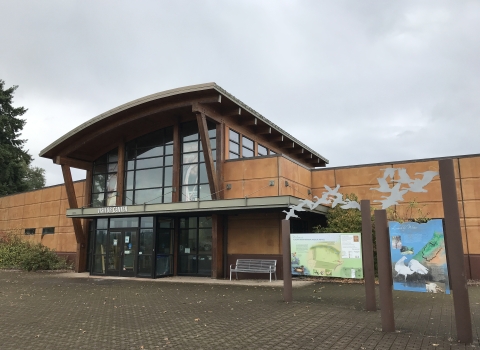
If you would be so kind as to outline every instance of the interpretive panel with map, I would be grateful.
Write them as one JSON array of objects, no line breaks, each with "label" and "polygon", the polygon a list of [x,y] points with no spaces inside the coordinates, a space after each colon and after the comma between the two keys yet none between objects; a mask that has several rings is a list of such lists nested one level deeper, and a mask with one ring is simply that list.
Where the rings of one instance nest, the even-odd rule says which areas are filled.
[{"label": "interpretive panel with map", "polygon": [[389,230],[391,245],[392,272],[394,289],[396,290],[422,292],[443,293],[450,294],[447,264],[443,228],[443,224],[441,219],[435,219],[424,223],[407,222],[403,223],[395,222],[389,222]]},{"label": "interpretive panel with map", "polygon": [[300,234],[290,234],[291,248],[291,257],[292,275],[305,275],[331,277],[354,278],[360,279],[363,278],[362,258],[361,253],[361,233],[300,233]]}]

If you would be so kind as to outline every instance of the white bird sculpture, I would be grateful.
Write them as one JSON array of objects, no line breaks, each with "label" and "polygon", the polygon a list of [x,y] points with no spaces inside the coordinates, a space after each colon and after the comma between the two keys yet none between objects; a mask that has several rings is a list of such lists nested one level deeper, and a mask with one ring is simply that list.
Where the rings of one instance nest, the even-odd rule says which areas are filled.
[{"label": "white bird sculpture", "polygon": [[381,192],[391,192],[391,189],[385,178],[377,178],[378,184],[379,182],[380,187],[374,188],[370,188],[370,190],[375,190]]},{"label": "white bird sculpture", "polygon": [[394,180],[394,182],[396,182],[404,184],[409,184],[413,181],[412,180],[407,173],[405,168],[399,168],[398,167],[397,172],[398,170],[399,180]]},{"label": "white bird sculpture", "polygon": [[409,185],[409,186],[408,190],[412,192],[428,192],[423,187],[430,183],[437,174],[438,176],[438,172],[434,171],[425,171],[427,172],[420,173],[416,173],[416,175],[419,174],[423,174],[423,175],[422,179],[414,179]]},{"label": "white bird sculpture", "polygon": [[316,197],[315,205],[316,203],[316,207],[317,206],[321,204],[325,205],[327,204],[331,204],[332,200],[328,198],[328,192],[324,192],[321,198],[314,196],[315,199]]},{"label": "white bird sculpture", "polygon": [[318,206],[318,204],[315,204],[317,203],[307,199],[301,199],[303,200],[299,200],[299,203],[303,203],[301,207],[306,206],[311,210],[312,210]]},{"label": "white bird sculpture", "polygon": [[387,168],[383,169],[379,169],[384,171],[383,179],[387,179],[385,178],[390,177],[392,180],[394,177],[395,173],[397,169],[395,168]]},{"label": "white bird sculpture", "polygon": [[284,210],[282,212],[286,213],[286,218],[284,219],[288,220],[292,217],[299,218],[296,214],[295,216],[295,211],[292,209],[291,208],[288,212]]},{"label": "white bird sculpture", "polygon": [[397,276],[399,275],[403,275],[405,278],[405,282],[408,275],[410,275],[414,273],[409,267],[404,264],[406,257],[404,256],[398,260],[395,265],[395,271],[397,272]]},{"label": "white bird sculpture", "polygon": [[335,198],[332,203],[332,208],[336,208],[334,207],[339,204],[343,204],[347,203],[343,201],[343,194],[337,193],[335,196]]},{"label": "white bird sculpture", "polygon": [[427,268],[418,261],[415,259],[411,259],[409,263],[408,262],[408,266],[413,272],[424,275],[428,273],[428,268]]},{"label": "white bird sculpture", "polygon": [[339,206],[343,209],[356,209],[361,210],[360,204],[359,203],[355,201],[351,201],[350,199],[346,198],[345,200],[346,204]]}]

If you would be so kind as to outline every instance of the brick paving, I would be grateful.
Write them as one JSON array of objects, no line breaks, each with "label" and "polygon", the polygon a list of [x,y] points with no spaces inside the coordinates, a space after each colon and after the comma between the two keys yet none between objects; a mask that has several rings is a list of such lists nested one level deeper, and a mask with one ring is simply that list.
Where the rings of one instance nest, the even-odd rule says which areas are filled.
[{"label": "brick paving", "polygon": [[282,290],[278,284],[270,286],[266,285],[212,284],[212,279],[205,279],[205,283],[186,283],[139,280],[87,278],[68,278],[63,273],[29,273],[14,271],[0,271],[0,349],[156,349],[163,348],[186,349],[443,349],[469,349],[479,347],[480,325],[480,287],[469,286],[475,342],[469,345],[457,344],[451,295],[399,292],[394,292],[395,316],[397,331],[393,333],[381,333],[380,312],[364,312],[364,289],[362,284],[314,283],[293,288],[294,302],[287,304],[282,301]]}]

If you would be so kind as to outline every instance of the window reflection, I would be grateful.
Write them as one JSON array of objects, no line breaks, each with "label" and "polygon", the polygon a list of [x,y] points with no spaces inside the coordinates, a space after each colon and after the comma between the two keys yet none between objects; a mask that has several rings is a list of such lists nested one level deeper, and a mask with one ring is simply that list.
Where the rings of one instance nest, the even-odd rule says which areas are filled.
[{"label": "window reflection", "polygon": [[125,204],[142,204],[167,203],[172,201],[171,193],[173,166],[173,127],[169,127],[152,132],[129,142],[126,146],[125,200]]},{"label": "window reflection", "polygon": [[[211,196],[202,146],[198,131],[198,126],[196,121],[181,124],[181,138],[182,142],[181,155],[182,166],[181,167],[181,201],[210,200]],[[209,140],[211,147],[213,160],[216,161],[216,124],[207,121]]]}]

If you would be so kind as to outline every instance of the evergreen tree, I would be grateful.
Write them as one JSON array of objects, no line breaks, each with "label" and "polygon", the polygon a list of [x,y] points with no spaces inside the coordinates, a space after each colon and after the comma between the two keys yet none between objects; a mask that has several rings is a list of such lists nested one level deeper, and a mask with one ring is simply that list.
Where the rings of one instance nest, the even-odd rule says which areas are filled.
[{"label": "evergreen tree", "polygon": [[26,121],[20,118],[26,113],[27,109],[20,107],[14,108],[12,105],[14,91],[18,88],[14,86],[4,90],[4,81],[0,79],[0,196],[11,194],[43,187],[45,183],[44,170],[36,167],[32,168],[30,166],[32,159],[31,155],[24,149],[25,139],[19,139]]}]

